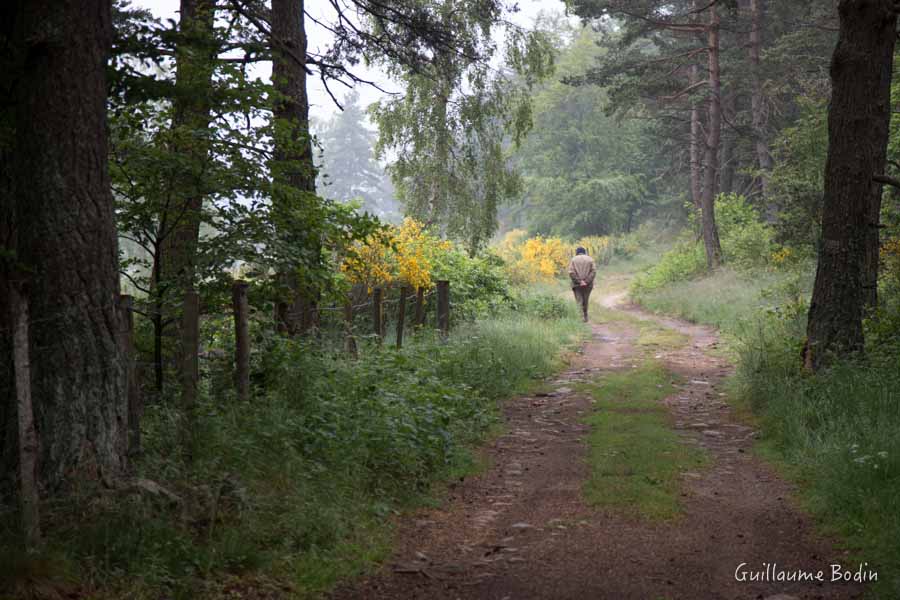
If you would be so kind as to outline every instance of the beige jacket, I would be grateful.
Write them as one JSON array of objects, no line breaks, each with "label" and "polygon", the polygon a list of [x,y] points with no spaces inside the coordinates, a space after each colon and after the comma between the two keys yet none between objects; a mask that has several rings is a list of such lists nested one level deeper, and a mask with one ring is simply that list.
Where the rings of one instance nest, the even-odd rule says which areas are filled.
[{"label": "beige jacket", "polygon": [[590,286],[592,286],[596,275],[596,269],[594,261],[590,256],[584,254],[574,256],[569,263],[568,273],[572,281],[573,288],[579,286],[582,279]]}]

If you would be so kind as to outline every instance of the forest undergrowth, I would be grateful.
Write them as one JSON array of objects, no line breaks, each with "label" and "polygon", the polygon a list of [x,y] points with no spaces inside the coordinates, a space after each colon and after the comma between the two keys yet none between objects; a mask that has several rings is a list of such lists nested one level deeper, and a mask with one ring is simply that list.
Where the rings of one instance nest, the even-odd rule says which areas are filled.
[{"label": "forest undergrowth", "polygon": [[179,450],[180,411],[164,404],[149,406],[144,423],[145,454],[136,465],[143,487],[117,491],[84,489],[68,504],[49,507],[48,527],[55,535],[39,555],[21,555],[16,548],[14,523],[2,523],[0,561],[4,566],[0,589],[17,597],[54,597],[68,593],[94,598],[213,598],[231,593],[254,598],[272,592],[293,597],[309,597],[375,564],[390,548],[391,518],[440,494],[440,482],[464,477],[478,468],[471,449],[498,427],[497,401],[523,390],[562,367],[566,353],[587,335],[572,303],[564,302],[554,285],[538,286],[528,290],[510,289],[494,310],[459,324],[446,341],[429,329],[414,335],[401,350],[361,338],[358,360],[318,342],[281,339],[267,352],[266,388],[249,402],[223,401],[210,389],[201,400],[199,424],[189,457]]}]

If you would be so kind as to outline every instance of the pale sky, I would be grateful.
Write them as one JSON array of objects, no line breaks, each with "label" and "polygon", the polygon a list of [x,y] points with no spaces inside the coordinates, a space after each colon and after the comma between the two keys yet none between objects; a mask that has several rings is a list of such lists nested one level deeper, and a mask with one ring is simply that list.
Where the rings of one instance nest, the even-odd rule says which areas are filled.
[{"label": "pale sky", "polygon": [[[561,13],[565,9],[562,0],[518,0],[519,13],[512,14],[510,20],[523,27],[530,27],[540,11]],[[330,117],[337,109],[317,77],[311,77],[308,82],[311,118],[324,120]],[[179,0],[133,0],[133,6],[149,8],[158,18],[178,20]],[[323,28],[307,20],[307,30],[309,51],[324,51],[330,44],[332,34]],[[402,91],[397,84],[389,80],[384,73],[377,69],[368,69],[361,66],[355,71],[363,78],[377,82],[383,88],[389,91]],[[313,16],[327,22],[332,15],[329,0],[306,0],[306,10]],[[359,85],[358,90],[364,106],[376,101],[385,95],[369,85]],[[271,71],[271,63],[259,63],[255,68],[260,77],[268,78]],[[330,84],[331,90],[340,100],[348,89],[339,84]]]}]

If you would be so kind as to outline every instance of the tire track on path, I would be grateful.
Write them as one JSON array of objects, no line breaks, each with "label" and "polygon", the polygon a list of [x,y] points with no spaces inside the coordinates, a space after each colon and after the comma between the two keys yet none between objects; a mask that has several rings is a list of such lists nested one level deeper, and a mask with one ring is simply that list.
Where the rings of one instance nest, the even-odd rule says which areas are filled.
[{"label": "tire track on path", "polygon": [[[714,330],[645,313],[636,307],[620,305],[625,294],[606,294],[598,302],[608,309],[606,321],[591,323],[592,336],[567,370],[552,380],[552,391],[509,400],[502,408],[507,431],[482,450],[490,467],[483,473],[451,486],[441,508],[420,511],[399,521],[394,554],[380,570],[334,591],[332,599],[603,599],[847,599],[860,597],[860,588],[830,582],[830,563],[847,559],[814,533],[810,520],[791,503],[791,487],[749,452],[756,432],[733,417],[719,386],[732,367],[708,352],[718,343]],[[688,342],[680,347],[653,349],[653,357],[682,379],[676,393],[663,401],[670,410],[672,425],[688,443],[703,447],[712,457],[710,468],[682,473],[682,516],[674,521],[654,522],[588,507],[581,489],[588,475],[585,417],[593,410],[590,396],[576,391],[577,384],[609,373],[634,369],[645,358],[637,340],[646,324],[686,335]],[[766,564],[776,563],[773,574],[779,569],[825,572],[826,582],[737,581],[734,572],[742,562],[751,572],[766,571]]]}]

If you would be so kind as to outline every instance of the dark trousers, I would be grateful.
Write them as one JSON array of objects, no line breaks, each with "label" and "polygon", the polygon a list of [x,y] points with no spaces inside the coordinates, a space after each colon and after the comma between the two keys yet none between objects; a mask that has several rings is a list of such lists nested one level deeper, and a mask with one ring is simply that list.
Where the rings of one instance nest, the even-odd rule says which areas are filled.
[{"label": "dark trousers", "polygon": [[592,285],[586,286],[573,286],[573,292],[576,300],[579,304],[583,314],[583,318],[586,322],[588,319],[588,311],[589,299],[592,289]]}]

